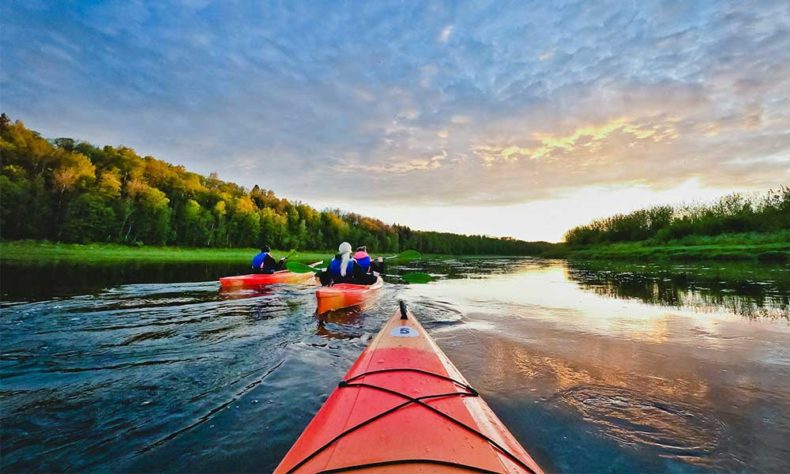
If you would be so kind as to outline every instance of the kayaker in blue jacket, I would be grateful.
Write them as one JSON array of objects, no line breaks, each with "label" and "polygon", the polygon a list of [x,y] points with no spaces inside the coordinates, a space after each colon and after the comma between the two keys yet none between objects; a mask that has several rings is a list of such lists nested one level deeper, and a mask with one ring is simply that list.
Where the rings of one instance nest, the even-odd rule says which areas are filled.
[{"label": "kayaker in blue jacket", "polygon": [[354,268],[356,264],[351,256],[351,245],[347,242],[342,242],[338,248],[338,252],[329,263],[327,270],[319,274],[319,279],[322,285],[327,286],[336,283],[353,283]]},{"label": "kayaker in blue jacket", "polygon": [[270,274],[280,270],[284,269],[285,257],[277,261],[271,253],[270,247],[264,244],[261,248],[259,253],[253,257],[251,265],[252,269],[257,273],[261,273]]}]

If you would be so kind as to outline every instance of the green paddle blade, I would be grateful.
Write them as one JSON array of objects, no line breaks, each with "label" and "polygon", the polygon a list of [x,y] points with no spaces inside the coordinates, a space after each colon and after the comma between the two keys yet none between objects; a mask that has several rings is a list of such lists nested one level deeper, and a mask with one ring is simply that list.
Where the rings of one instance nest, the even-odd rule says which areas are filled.
[{"label": "green paddle blade", "polygon": [[401,278],[406,282],[412,284],[421,284],[428,283],[433,280],[429,274],[421,272],[410,272],[402,275],[401,274]]},{"label": "green paddle blade", "polygon": [[402,261],[409,261],[418,260],[422,259],[422,255],[418,252],[414,250],[407,250],[397,255],[386,257],[384,258],[389,259],[394,259]]},{"label": "green paddle blade", "polygon": [[316,273],[320,271],[320,269],[317,269],[305,264],[298,262],[286,262],[286,268],[290,271],[296,273],[307,273],[311,272]]}]

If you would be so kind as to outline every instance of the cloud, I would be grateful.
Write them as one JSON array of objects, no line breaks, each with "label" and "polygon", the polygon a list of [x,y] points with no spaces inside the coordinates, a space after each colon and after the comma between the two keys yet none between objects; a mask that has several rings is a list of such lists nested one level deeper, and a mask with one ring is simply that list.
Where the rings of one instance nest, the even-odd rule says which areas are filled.
[{"label": "cloud", "polygon": [[610,120],[606,123],[599,125],[590,125],[579,127],[569,134],[563,135],[535,132],[530,140],[536,144],[531,147],[524,147],[516,145],[485,145],[477,147],[474,151],[488,167],[498,161],[516,161],[522,158],[532,159],[551,158],[555,156],[570,154],[576,156],[584,154],[591,155],[599,155],[607,144],[615,135],[632,137],[628,147],[634,147],[638,141],[648,140],[654,142],[670,140],[677,138],[677,132],[674,126],[674,120],[670,119],[662,123],[639,123],[631,119],[621,117]]},{"label": "cloud", "polygon": [[439,41],[442,43],[447,43],[449,40],[453,32],[454,27],[451,25],[447,25],[442,29],[440,34],[439,37]]},{"label": "cloud", "polygon": [[482,206],[527,203],[588,186],[635,185],[661,190],[694,178],[704,187],[765,188],[787,182],[790,147],[790,35],[788,2],[765,1],[753,6],[735,2],[638,2],[627,5],[580,2],[518,4],[471,2],[441,2],[404,7],[398,3],[377,2],[348,6],[319,2],[258,5],[242,2],[108,2],[99,5],[25,2],[5,11],[0,36],[4,51],[0,73],[2,109],[48,136],[71,136],[102,144],[122,144],[204,173],[213,172],[249,187],[257,183],[284,195],[320,204],[336,197],[337,189],[348,189],[359,202]]}]

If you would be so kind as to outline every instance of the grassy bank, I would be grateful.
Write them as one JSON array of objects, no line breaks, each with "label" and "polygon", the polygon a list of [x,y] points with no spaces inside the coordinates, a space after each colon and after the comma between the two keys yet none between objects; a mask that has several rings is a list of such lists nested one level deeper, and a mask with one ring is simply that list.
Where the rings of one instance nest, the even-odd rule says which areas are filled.
[{"label": "grassy bank", "polygon": [[[95,264],[121,262],[162,262],[185,263],[232,263],[249,261],[256,252],[254,248],[199,248],[146,246],[135,247],[112,244],[68,244],[32,241],[11,241],[9,242],[0,242],[0,261],[25,263],[64,262]],[[318,261],[330,255],[331,251],[300,251],[291,258],[295,261],[308,262]],[[286,255],[289,251],[281,250],[273,250],[274,255],[279,258]]]},{"label": "grassy bank", "polygon": [[[591,245],[582,247],[556,244],[538,256],[548,258],[593,259],[660,262],[685,261],[728,261],[790,263],[790,230],[767,234],[731,234],[712,237],[691,237],[666,243],[650,240],[639,242]],[[69,244],[23,240],[0,242],[0,261],[24,263],[68,262],[97,264],[120,262],[227,263],[246,262],[257,252],[254,248],[201,248],[144,246],[138,247],[113,244]],[[300,251],[291,258],[295,261],[310,262],[321,260],[333,254],[330,250]],[[288,250],[273,250],[276,257],[287,255]],[[447,258],[439,255],[425,255],[426,258]]]},{"label": "grassy bank", "polygon": [[711,237],[698,236],[666,242],[651,240],[610,244],[602,244],[579,247],[567,247],[565,253],[566,258],[654,261],[692,261],[705,260],[784,263],[790,261],[790,230],[771,233],[754,233],[728,234]]},{"label": "grassy bank", "polygon": [[[203,248],[152,246],[128,246],[116,244],[76,244],[56,243],[44,241],[20,240],[0,242],[0,261],[20,263],[41,263],[52,262],[102,264],[118,262],[179,263],[233,263],[249,261],[258,250],[251,248]],[[331,250],[304,250],[296,253],[290,260],[310,263],[331,257],[335,252]],[[438,259],[452,257],[447,255],[423,254],[425,259]],[[274,249],[273,253],[278,258],[287,255],[290,251]],[[468,255],[472,257],[486,257],[486,255]]]}]

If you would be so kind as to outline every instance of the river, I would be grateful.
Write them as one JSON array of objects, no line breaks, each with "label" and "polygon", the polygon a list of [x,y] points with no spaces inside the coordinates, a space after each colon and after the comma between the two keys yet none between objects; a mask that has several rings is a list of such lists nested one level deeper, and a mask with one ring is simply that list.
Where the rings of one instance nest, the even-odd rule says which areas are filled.
[{"label": "river", "polygon": [[237,272],[232,265],[27,266],[2,264],[0,312],[0,471],[5,472],[79,471],[150,472],[270,472],[401,299],[406,301],[434,339],[536,460],[551,472],[782,472],[790,463],[790,267],[733,264],[657,265],[582,263],[524,258],[472,258],[410,265],[395,271],[424,270],[437,277],[428,285],[402,285],[392,276],[375,304],[365,311],[347,310],[316,318],[314,288],[307,286],[274,286],[255,291],[219,292],[217,277]]}]

